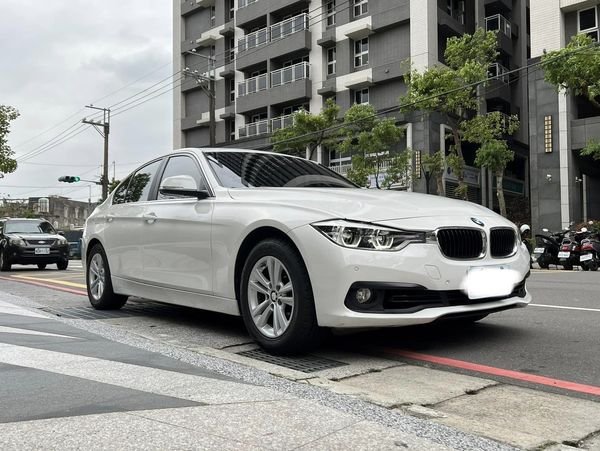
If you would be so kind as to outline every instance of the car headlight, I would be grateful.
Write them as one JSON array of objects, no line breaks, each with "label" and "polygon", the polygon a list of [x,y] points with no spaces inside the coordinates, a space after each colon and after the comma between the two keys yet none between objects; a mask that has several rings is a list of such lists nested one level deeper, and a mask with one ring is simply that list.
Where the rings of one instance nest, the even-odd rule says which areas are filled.
[{"label": "car headlight", "polygon": [[401,249],[410,243],[426,243],[426,232],[422,231],[411,231],[403,230],[367,223],[354,222],[342,220],[331,220],[312,224],[313,227],[335,243],[341,246],[349,248],[373,250],[386,251],[395,251]]},{"label": "car headlight", "polygon": [[26,246],[26,244],[24,240],[20,238],[10,238],[10,243],[11,245],[22,246]]},{"label": "car headlight", "polygon": [[60,245],[64,245],[68,244],[68,243],[67,239],[63,238],[59,238],[58,240],[57,238],[57,244]]}]

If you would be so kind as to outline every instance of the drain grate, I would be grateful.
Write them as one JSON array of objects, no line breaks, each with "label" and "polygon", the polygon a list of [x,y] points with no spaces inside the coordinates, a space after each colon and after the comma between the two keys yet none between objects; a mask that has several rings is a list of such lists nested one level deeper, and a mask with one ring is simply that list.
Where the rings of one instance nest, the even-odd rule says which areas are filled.
[{"label": "drain grate", "polygon": [[153,302],[128,302],[121,310],[96,310],[90,306],[68,307],[61,308],[46,306],[38,309],[50,314],[70,319],[78,319],[91,320],[120,318],[136,316],[144,316],[159,315],[164,316],[173,314],[175,310],[183,310],[186,308]]},{"label": "drain grate", "polygon": [[311,373],[323,370],[344,366],[348,364],[346,363],[311,355],[289,357],[283,356],[276,356],[268,353],[261,349],[255,349],[237,353],[240,355],[298,371],[307,373]]}]

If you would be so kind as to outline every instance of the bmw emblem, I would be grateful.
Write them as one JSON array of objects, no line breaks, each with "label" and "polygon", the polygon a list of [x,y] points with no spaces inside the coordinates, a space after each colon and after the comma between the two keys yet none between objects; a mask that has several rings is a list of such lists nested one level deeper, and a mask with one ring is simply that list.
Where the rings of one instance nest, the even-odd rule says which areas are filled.
[{"label": "bmw emblem", "polygon": [[470,218],[472,222],[482,227],[484,227],[485,224],[480,220],[477,218],[472,217]]}]

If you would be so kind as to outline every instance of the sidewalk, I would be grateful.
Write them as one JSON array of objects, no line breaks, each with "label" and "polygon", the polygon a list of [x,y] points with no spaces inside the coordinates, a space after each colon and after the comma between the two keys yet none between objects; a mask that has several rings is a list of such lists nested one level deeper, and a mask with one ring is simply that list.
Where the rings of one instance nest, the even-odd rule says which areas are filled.
[{"label": "sidewalk", "polygon": [[393,416],[394,427],[383,425],[381,421],[346,405],[340,395],[338,409],[313,400],[300,398],[284,391],[251,384],[156,353],[112,341],[5,301],[11,297],[0,292],[0,401],[0,449],[45,449],[355,449],[506,449],[501,445],[396,413],[383,411],[379,414]]}]

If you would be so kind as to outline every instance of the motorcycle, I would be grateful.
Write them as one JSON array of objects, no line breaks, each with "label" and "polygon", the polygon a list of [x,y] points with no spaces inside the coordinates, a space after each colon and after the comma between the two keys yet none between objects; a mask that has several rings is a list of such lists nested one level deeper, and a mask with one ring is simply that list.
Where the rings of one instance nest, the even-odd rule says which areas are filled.
[{"label": "motorcycle", "polygon": [[570,232],[570,236],[563,239],[559,254],[558,252],[559,263],[566,270],[572,270],[576,266],[580,266],[581,247],[581,243],[589,234],[586,228],[584,228],[577,232]]},{"label": "motorcycle", "polygon": [[531,257],[533,263],[537,262],[541,269],[548,269],[550,264],[555,265],[560,264],[558,255],[560,251],[561,243],[569,231],[565,230],[561,232],[552,233],[546,228],[542,229],[543,234],[535,234],[536,244]]},{"label": "motorcycle", "polygon": [[584,271],[597,271],[600,265],[600,238],[598,233],[591,234],[586,238],[582,240],[581,245],[580,265]]}]

